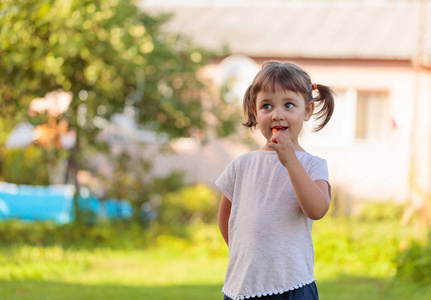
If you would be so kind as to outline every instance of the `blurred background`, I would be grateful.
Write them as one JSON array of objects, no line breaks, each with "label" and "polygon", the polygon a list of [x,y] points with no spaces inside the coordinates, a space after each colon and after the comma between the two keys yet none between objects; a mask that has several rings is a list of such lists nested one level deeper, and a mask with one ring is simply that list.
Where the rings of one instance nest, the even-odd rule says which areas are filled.
[{"label": "blurred background", "polygon": [[313,134],[313,121],[307,122],[301,136],[301,145],[309,152],[328,161],[333,198],[328,216],[314,224],[317,282],[321,299],[426,299],[431,296],[431,243],[429,239],[431,220],[431,1],[427,0],[230,0],[98,0],[94,1],[54,0],[24,1],[1,0],[0,12],[0,299],[220,299],[229,252],[216,226],[218,202],[221,195],[213,183],[231,160],[264,144],[262,137],[243,126],[242,95],[265,60],[291,61],[305,69],[315,83],[329,85],[336,92],[334,116],[322,131]]}]

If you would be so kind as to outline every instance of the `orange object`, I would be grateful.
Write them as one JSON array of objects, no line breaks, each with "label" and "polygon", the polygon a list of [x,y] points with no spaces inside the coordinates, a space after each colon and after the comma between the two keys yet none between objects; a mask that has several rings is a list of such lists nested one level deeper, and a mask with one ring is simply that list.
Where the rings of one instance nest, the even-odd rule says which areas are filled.
[{"label": "orange object", "polygon": [[312,89],[315,90],[317,89],[317,84],[315,83],[313,84],[312,85]]},{"label": "orange object", "polygon": [[[277,131],[277,128],[272,128],[272,134],[275,135],[273,134],[277,133],[278,129]],[[278,142],[276,141],[273,142],[276,144],[278,144]]]}]

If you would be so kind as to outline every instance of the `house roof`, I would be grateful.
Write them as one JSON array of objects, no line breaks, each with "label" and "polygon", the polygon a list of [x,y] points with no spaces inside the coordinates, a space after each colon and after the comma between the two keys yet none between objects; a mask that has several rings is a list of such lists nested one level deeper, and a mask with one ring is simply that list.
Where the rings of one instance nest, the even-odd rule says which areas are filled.
[{"label": "house roof", "polygon": [[198,44],[212,50],[221,50],[223,46],[227,46],[231,53],[238,53],[254,57],[295,57],[325,59],[357,59],[414,60],[417,53],[421,12],[424,12],[423,51],[423,64],[431,67],[431,1],[425,0],[427,4],[424,10],[417,2],[410,4],[405,2],[385,5],[343,4],[330,2],[275,6],[228,7],[204,6],[197,7],[177,6],[143,6],[144,11],[155,14],[169,11],[175,15],[165,26],[165,30],[188,35]]}]

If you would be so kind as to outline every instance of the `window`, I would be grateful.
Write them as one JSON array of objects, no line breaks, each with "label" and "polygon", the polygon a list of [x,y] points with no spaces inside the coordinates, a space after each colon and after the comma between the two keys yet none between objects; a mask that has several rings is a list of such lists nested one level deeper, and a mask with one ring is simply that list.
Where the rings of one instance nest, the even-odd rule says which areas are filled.
[{"label": "window", "polygon": [[358,91],[357,97],[356,116],[356,139],[363,139],[380,140],[388,137],[391,129],[391,120],[389,102],[389,96],[388,92],[376,91]]}]

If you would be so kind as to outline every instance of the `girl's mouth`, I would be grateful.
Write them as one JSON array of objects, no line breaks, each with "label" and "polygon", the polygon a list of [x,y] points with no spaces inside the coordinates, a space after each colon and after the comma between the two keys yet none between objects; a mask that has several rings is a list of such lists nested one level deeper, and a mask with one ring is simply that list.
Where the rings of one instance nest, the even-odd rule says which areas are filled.
[{"label": "girl's mouth", "polygon": [[274,133],[280,131],[284,131],[289,127],[280,126],[276,126],[272,128],[272,132]]}]

